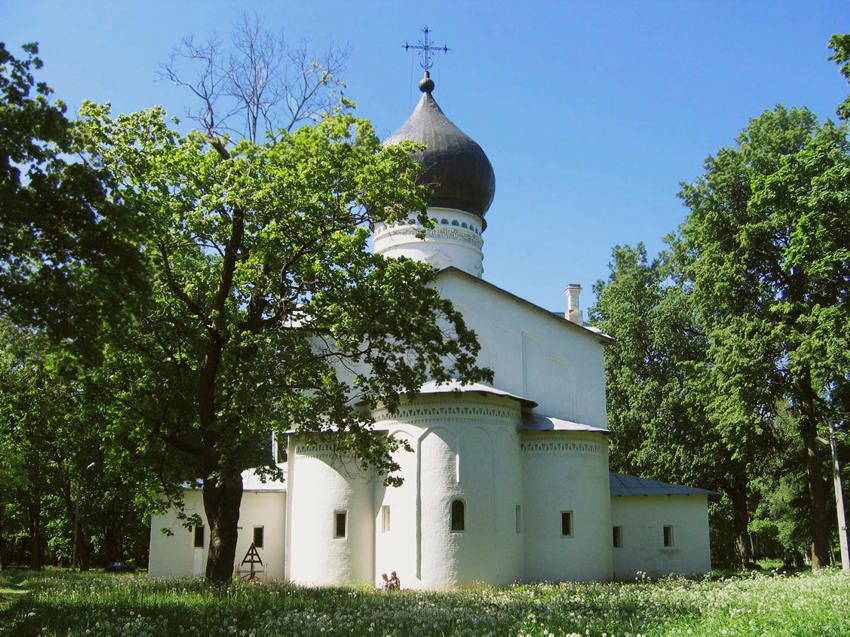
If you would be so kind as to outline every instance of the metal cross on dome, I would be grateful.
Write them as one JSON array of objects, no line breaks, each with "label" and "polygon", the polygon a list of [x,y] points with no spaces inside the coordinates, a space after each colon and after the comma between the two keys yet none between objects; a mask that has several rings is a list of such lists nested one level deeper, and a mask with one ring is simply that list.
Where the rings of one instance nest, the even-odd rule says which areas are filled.
[{"label": "metal cross on dome", "polygon": [[407,51],[411,49],[420,51],[420,66],[427,71],[432,67],[433,63],[430,56],[430,51],[440,51],[447,53],[450,49],[446,46],[437,46],[429,42],[429,36],[430,30],[426,25],[422,30],[424,34],[424,41],[420,40],[418,44],[412,45],[406,42],[402,47]]}]

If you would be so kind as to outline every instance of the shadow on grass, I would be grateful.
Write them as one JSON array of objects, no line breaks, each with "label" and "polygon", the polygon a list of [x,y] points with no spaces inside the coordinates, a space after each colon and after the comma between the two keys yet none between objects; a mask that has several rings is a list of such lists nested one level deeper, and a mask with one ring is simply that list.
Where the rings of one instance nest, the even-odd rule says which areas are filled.
[{"label": "shadow on grass", "polygon": [[[705,634],[737,620],[730,608],[747,620],[755,615],[746,614],[767,595],[790,595],[781,588],[791,583],[794,596],[816,589],[818,578],[767,578],[757,572],[723,574],[723,578],[641,580],[624,583],[575,583],[520,585],[505,589],[484,587],[453,592],[379,592],[367,587],[303,588],[284,584],[212,586],[196,579],[149,580],[143,575],[56,572],[22,572],[0,581],[16,590],[27,590],[0,610],[0,635],[50,635],[168,635],[181,634],[214,635],[242,634],[267,635],[361,635],[370,634],[417,635],[544,634],[544,628],[552,633],[665,635],[670,629]],[[840,608],[817,607],[825,611],[822,630],[812,626],[805,613],[783,605],[760,623],[773,635],[829,634],[834,624],[847,627],[847,613]],[[763,579],[754,588],[737,580],[750,577]],[[749,625],[736,625],[743,634],[755,634]],[[718,604],[705,603],[718,592]],[[805,619],[805,631],[793,627]],[[746,596],[749,589],[760,597]],[[822,580],[835,589],[833,580]]]},{"label": "shadow on grass", "polygon": [[138,576],[68,574],[27,579],[31,592],[0,610],[0,634],[22,636],[47,634],[80,635],[166,635],[179,634],[218,635],[234,634],[291,635],[331,634],[338,635],[391,634],[395,635],[514,634],[519,632],[541,634],[545,626],[552,632],[601,634],[603,627],[614,633],[650,633],[668,623],[699,621],[700,608],[670,599],[646,603],[650,585],[629,587],[613,584],[586,585],[578,584],[523,586],[507,589],[484,588],[448,593],[399,592],[381,593],[368,588],[302,588],[279,584],[248,586],[215,587],[193,580],[151,580]]},{"label": "shadow on grass", "polygon": [[29,592],[26,582],[27,576],[31,571],[12,567],[0,572],[0,609],[2,609],[23,595]]}]

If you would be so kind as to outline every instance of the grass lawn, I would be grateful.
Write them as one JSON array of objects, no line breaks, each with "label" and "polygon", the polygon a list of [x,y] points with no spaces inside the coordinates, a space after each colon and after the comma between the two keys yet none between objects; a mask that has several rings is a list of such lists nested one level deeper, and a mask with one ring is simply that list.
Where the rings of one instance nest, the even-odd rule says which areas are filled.
[{"label": "grass lawn", "polygon": [[755,635],[850,636],[850,578],[835,570],[789,575],[762,573],[720,578],[643,580],[629,583],[551,584],[524,585],[503,589],[482,588],[452,593],[377,592],[366,588],[299,588],[281,584],[253,585],[236,583],[228,587],[214,588],[194,579],[149,580],[143,575],[81,574],[58,570],[10,571],[0,574],[0,633],[7,635],[159,635],[512,635]]}]

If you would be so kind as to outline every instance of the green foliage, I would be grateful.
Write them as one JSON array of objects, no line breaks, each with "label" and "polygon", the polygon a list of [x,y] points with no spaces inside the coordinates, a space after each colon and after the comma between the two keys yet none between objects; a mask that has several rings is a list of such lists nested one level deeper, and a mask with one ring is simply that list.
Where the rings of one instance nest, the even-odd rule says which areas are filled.
[{"label": "green foliage", "polygon": [[670,578],[654,581],[639,578],[629,583],[570,583],[525,585],[504,589],[485,588],[443,593],[400,592],[390,593],[363,588],[300,588],[277,584],[213,587],[196,580],[150,580],[137,576],[85,576],[51,572],[44,575],[22,572],[7,582],[13,602],[0,613],[0,621],[12,635],[56,634],[71,635],[96,634],[147,635],[153,634],[256,635],[362,635],[371,634],[414,635],[684,635],[836,635],[850,632],[850,609],[846,603],[846,578],[839,573],[781,575],[776,572],[724,579],[698,579]]},{"label": "green foliage", "polygon": [[[847,263],[840,228],[848,225],[847,186],[848,149],[845,128],[827,123],[820,125],[809,111],[779,107],[753,120],[738,138],[738,147],[724,149],[706,161],[706,175],[683,189],[682,196],[691,211],[681,231],[682,237],[678,246],[688,278],[693,281],[694,300],[711,342],[710,353],[718,390],[712,402],[721,430],[750,457],[759,450],[765,431],[773,438],[781,437],[777,425],[787,407],[805,449],[811,528],[817,563],[827,563],[826,504],[819,447],[816,441],[817,427],[836,407],[836,391],[846,384],[850,368],[843,356],[846,340]],[[837,244],[831,243],[831,230],[837,231]]]},{"label": "green foliage", "polygon": [[104,181],[106,176],[83,163],[69,161],[69,155],[77,149],[75,130],[65,116],[63,103],[50,103],[51,90],[42,82],[36,83],[32,72],[42,66],[35,44],[24,45],[27,59],[17,60],[0,42],[0,265],[0,312],[21,324],[37,325],[83,346],[91,341],[80,334],[94,332],[112,307],[123,302],[131,283],[136,285],[137,255],[133,242],[128,240],[130,217],[107,201]]},{"label": "green foliage", "polygon": [[[341,113],[259,144],[243,139],[227,151],[222,140],[195,133],[184,136],[168,128],[160,108],[112,118],[108,107],[86,104],[78,127],[89,163],[113,176],[111,196],[115,205],[135,211],[139,245],[151,291],[126,316],[126,327],[104,356],[110,374],[121,378],[117,437],[162,443],[159,455],[204,481],[204,500],[214,546],[234,547],[243,469],[265,463],[274,471],[268,449],[272,432],[298,431],[307,434],[333,431],[338,453],[350,453],[385,476],[398,468],[389,455],[397,442],[375,434],[360,403],[382,403],[394,410],[402,393],[414,393],[425,380],[484,380],[490,373],[475,367],[478,344],[457,311],[432,288],[435,272],[430,266],[404,259],[388,260],[372,254],[368,242],[372,224],[401,220],[415,210],[424,224],[428,190],[413,183],[416,167],[409,155],[412,145],[383,148],[368,121]],[[217,577],[228,579],[232,557],[211,554],[210,564],[225,564]]]},{"label": "green foliage", "polygon": [[[846,125],[820,124],[809,110],[778,107],[751,121],[734,148],[722,149],[705,161],[706,173],[679,193],[690,212],[678,235],[670,238],[672,251],[649,263],[643,248],[615,248],[610,279],[596,285],[598,301],[590,314],[597,326],[618,340],[606,350],[613,468],[656,477],[689,481],[724,492],[724,501],[714,506],[717,514],[729,516],[740,558],[746,563],[750,541],[748,530],[764,541],[776,541],[792,551],[815,539],[815,564],[828,564],[828,524],[823,455],[817,435],[825,420],[850,412],[850,302],[850,156]],[[831,42],[843,73],[847,74],[847,36],[835,36]]]},{"label": "green foliage", "polygon": [[688,278],[693,281],[694,300],[711,341],[710,355],[715,367],[718,391],[712,403],[720,425],[730,438],[738,439],[743,449],[757,450],[762,431],[775,425],[782,409],[788,404],[805,452],[815,563],[827,563],[827,535],[826,500],[816,428],[838,407],[836,391],[846,385],[850,370],[846,356],[848,268],[845,229],[850,223],[847,131],[828,122],[820,125],[809,110],[778,107],[754,119],[738,138],[738,148],[725,148],[706,161],[706,174],[680,193],[691,212],[681,230],[680,249]]},{"label": "green foliage", "polygon": [[[86,569],[92,557],[110,561],[145,557],[144,543],[140,554],[133,545],[144,528],[134,502],[142,485],[130,484],[133,474],[114,461],[106,439],[100,400],[90,382],[90,371],[64,349],[54,346],[45,333],[18,329],[4,321],[0,323],[0,442],[5,452],[0,463],[0,477],[5,487],[0,494],[0,556],[4,563],[21,558],[25,549],[31,565],[39,566],[44,559],[69,563],[74,553]],[[79,532],[75,535],[72,530],[76,519]],[[27,546],[20,546],[23,538],[28,539]]]},{"label": "green foliage", "polygon": [[380,259],[367,249],[370,223],[401,218],[411,210],[424,210],[426,191],[413,185],[414,166],[403,147],[382,149],[368,122],[343,114],[261,145],[241,140],[230,152],[196,132],[184,137],[166,127],[163,113],[157,109],[110,119],[107,107],[85,105],[80,127],[92,159],[116,176],[115,198],[135,209],[145,225],[142,251],[150,257],[153,292],[133,337],[141,341],[131,355],[140,357],[139,389],[150,411],[145,418],[162,438],[197,456],[217,454],[213,467],[203,467],[205,477],[225,465],[245,469],[272,430],[326,431],[333,424],[369,463],[391,469],[385,449],[374,446],[367,419],[353,405],[358,399],[397,405],[399,391],[412,391],[428,377],[443,380],[453,375],[483,377],[473,366],[477,345],[458,314],[429,287],[434,271],[412,261]]},{"label": "green foliage", "polygon": [[[171,131],[160,108],[112,118],[108,106],[84,105],[81,120],[70,124],[60,103],[49,103],[50,90],[30,73],[41,66],[34,45],[27,45],[28,58],[20,62],[0,47],[0,168],[4,177],[0,191],[0,313],[9,322],[12,348],[37,345],[34,357],[9,350],[4,380],[8,381],[0,443],[6,451],[1,471],[22,484],[15,497],[33,499],[28,515],[34,555],[47,545],[39,523],[54,498],[64,504],[63,527],[51,532],[51,548],[67,550],[70,520],[86,527],[88,512],[127,511],[128,503],[110,498],[122,490],[136,499],[129,507],[148,504],[155,489],[174,501],[179,480],[201,477],[214,547],[226,547],[210,559],[223,567],[216,577],[229,579],[227,551],[234,547],[243,469],[271,463],[270,434],[296,430],[309,434],[333,430],[339,453],[352,453],[385,476],[397,468],[390,455],[394,441],[376,435],[359,403],[383,403],[394,410],[402,394],[416,391],[425,380],[485,380],[490,374],[475,367],[478,344],[450,303],[437,295],[432,268],[406,260],[386,260],[372,254],[367,243],[373,223],[397,221],[416,211],[424,224],[428,190],[415,185],[411,145],[383,149],[370,124],[347,113],[324,117],[318,124],[280,133],[261,145],[244,139],[227,149],[229,140]],[[55,484],[25,472],[53,462],[61,479]],[[89,484],[98,484],[103,494],[99,507],[90,499]]]},{"label": "green foliage", "polygon": [[[689,303],[689,290],[675,281],[674,264],[667,253],[649,263],[643,244],[635,248],[618,246],[614,249],[609,280],[595,284],[597,302],[590,310],[591,321],[617,341],[606,348],[607,393],[612,439],[611,463],[614,470],[630,472],[666,480],[679,480],[717,489],[723,460],[730,456],[718,448],[718,440],[708,420],[703,382],[707,341]],[[706,465],[707,458],[711,458],[711,466]]]},{"label": "green foliage", "polygon": [[642,243],[637,248],[615,247],[609,280],[596,283],[597,301],[589,313],[595,325],[617,340],[606,348],[606,392],[612,441],[610,462],[613,470],[671,482],[679,482],[723,492],[728,508],[712,509],[730,513],[727,517],[712,515],[712,527],[723,528],[731,542],[712,543],[713,560],[731,564],[735,547],[738,565],[746,568],[750,560],[747,532],[747,474],[749,465],[764,452],[764,444],[743,446],[740,439],[721,426],[713,405],[718,380],[709,353],[710,344],[693,303],[693,287],[680,270],[679,252],[664,253],[650,263]]},{"label": "green foliage", "polygon": [[78,520],[77,553],[84,566],[90,555],[102,560],[144,557],[147,548],[137,540],[142,525],[137,505],[146,500],[147,476],[139,479],[138,464],[115,462],[122,454],[109,446],[114,383],[102,372],[103,352],[117,350],[117,338],[127,332],[126,318],[135,301],[146,297],[144,255],[137,249],[135,215],[109,198],[110,175],[73,157],[81,149],[76,127],[65,116],[64,104],[50,101],[51,90],[33,75],[42,66],[35,44],[24,45],[25,59],[18,60],[0,43],[0,331],[3,336],[0,403],[0,468],[5,486],[0,495],[0,563],[27,557],[34,566],[44,560],[69,562],[73,552],[74,520]]},{"label": "green foliage", "polygon": [[[840,35],[836,34],[829,39],[828,46],[835,52],[829,59],[833,60],[840,65],[839,69],[842,75],[850,82],[850,34],[844,34]],[[841,119],[846,121],[850,119],[850,96],[837,108],[836,112]]]}]

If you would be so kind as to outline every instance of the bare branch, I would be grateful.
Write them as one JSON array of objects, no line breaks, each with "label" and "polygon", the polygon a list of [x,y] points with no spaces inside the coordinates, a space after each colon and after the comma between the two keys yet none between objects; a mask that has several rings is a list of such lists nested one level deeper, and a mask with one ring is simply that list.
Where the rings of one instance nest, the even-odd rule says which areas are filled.
[{"label": "bare branch", "polygon": [[[215,37],[211,38],[206,45],[195,45],[194,38],[190,36],[181,40],[181,45],[173,50],[167,63],[160,66],[159,76],[178,86],[188,89],[201,104],[195,109],[187,108],[186,113],[187,117],[201,125],[208,134],[213,134],[217,129],[216,108],[222,94],[224,79],[218,66],[220,58],[220,43]],[[193,67],[202,69],[196,74],[196,78],[193,82],[184,78],[194,75],[183,68],[187,63]]]},{"label": "bare branch", "polygon": [[263,133],[271,134],[280,129],[291,131],[302,123],[320,118],[323,114],[331,112],[339,101],[344,84],[340,78],[350,56],[350,47],[331,45],[320,57],[311,54],[307,40],[291,50],[282,36],[276,36],[262,28],[258,15],[244,14],[241,23],[234,27],[227,50],[214,36],[206,45],[197,45],[191,37],[185,38],[170,57],[169,62],[160,66],[160,77],[188,90],[200,106],[187,110],[187,117],[198,123],[210,137],[219,137],[228,131],[256,142]]}]

